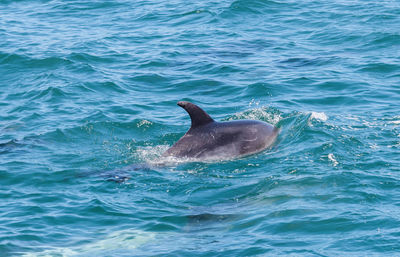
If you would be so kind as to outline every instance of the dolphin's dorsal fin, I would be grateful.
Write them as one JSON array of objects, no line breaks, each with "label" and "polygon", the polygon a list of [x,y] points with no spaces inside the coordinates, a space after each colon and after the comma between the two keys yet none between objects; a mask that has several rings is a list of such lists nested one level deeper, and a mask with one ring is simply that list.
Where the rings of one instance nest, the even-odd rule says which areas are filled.
[{"label": "dolphin's dorsal fin", "polygon": [[181,101],[176,104],[178,105],[186,110],[190,116],[191,120],[191,129],[200,126],[210,123],[215,121],[206,113],[206,112],[196,105],[192,103],[184,101]]}]

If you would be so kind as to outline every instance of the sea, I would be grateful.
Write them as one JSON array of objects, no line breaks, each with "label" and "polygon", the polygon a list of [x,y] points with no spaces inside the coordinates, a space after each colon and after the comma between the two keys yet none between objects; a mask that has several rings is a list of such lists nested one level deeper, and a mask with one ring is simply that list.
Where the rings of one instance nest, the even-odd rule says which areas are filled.
[{"label": "sea", "polygon": [[[400,0],[342,0],[199,0],[0,0],[0,256],[341,256],[400,256]],[[260,153],[236,159],[207,161],[181,159],[167,162],[162,155],[190,128],[190,118],[184,110],[175,104],[179,101],[189,101],[198,105],[217,121],[248,119],[264,121],[278,127],[280,131],[275,144]]]}]

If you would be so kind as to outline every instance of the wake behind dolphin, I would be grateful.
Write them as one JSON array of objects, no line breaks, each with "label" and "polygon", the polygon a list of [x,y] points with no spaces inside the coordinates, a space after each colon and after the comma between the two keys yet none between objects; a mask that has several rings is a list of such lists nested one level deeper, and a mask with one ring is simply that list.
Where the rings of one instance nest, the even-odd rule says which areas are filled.
[{"label": "wake behind dolphin", "polygon": [[272,145],[278,135],[279,129],[265,122],[253,120],[240,120],[225,122],[215,122],[206,112],[196,105],[192,103],[184,101],[176,103],[186,110],[190,116],[191,120],[191,127],[182,138],[181,138],[170,148],[162,155],[166,157],[169,156],[181,158],[188,158],[208,160],[229,159],[253,154],[261,151]]}]

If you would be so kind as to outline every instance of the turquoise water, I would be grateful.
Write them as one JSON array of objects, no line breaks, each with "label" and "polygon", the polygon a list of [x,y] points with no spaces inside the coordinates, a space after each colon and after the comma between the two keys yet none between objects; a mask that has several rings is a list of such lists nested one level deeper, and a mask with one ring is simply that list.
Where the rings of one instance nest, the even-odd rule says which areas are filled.
[{"label": "turquoise water", "polygon": [[[192,1],[117,1],[95,0],[11,1],[3,0],[0,6],[0,256],[339,256],[397,255],[400,250],[400,1],[278,1],[256,0]],[[215,120],[257,119],[274,124],[282,130],[272,149],[245,158],[228,161],[163,163],[161,154],[184,134],[190,125],[189,116],[175,103],[181,99],[201,105]]]}]

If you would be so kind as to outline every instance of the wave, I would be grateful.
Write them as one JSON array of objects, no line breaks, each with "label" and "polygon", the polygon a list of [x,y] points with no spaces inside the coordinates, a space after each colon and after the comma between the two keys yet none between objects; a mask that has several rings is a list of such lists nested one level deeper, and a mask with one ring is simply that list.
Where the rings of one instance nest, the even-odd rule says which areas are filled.
[{"label": "wave", "polygon": [[94,14],[98,14],[99,9],[103,12],[111,11],[115,11],[115,9],[120,9],[129,7],[129,5],[123,1],[94,1],[96,2],[88,1],[76,1],[78,2],[70,1],[66,1],[64,2],[60,2],[52,3],[51,8],[51,9],[56,10],[66,11],[69,13],[79,13],[81,14],[87,12],[94,11]]},{"label": "wave", "polygon": [[67,58],[56,56],[42,57],[40,58],[21,54],[0,52],[0,64],[4,65],[5,68],[12,67],[16,67],[21,68],[21,67],[38,69],[39,68],[54,68],[71,65],[73,62]]},{"label": "wave", "polygon": [[259,14],[266,13],[277,12],[289,4],[282,2],[278,1],[266,0],[252,0],[248,1],[244,0],[235,0],[230,4],[229,9],[230,12],[234,13],[247,14],[245,13]]},{"label": "wave", "polygon": [[374,73],[387,74],[388,76],[393,75],[400,75],[400,65],[391,63],[384,63],[381,62],[377,63],[372,63],[363,65],[363,67],[358,70],[359,72]]}]

